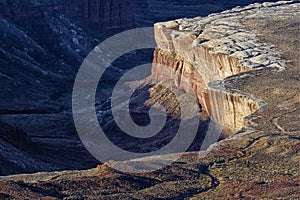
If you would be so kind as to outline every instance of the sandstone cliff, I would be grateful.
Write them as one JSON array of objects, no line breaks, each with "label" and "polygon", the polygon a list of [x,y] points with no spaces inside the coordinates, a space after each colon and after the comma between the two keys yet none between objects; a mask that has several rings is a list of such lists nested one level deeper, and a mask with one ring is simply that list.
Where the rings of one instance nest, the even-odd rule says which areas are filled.
[{"label": "sandstone cliff", "polygon": [[[178,86],[184,88],[186,84],[190,84],[195,92],[202,107],[210,116],[213,120],[224,126],[224,128],[233,133],[248,125],[244,119],[259,109],[264,103],[248,95],[231,90],[223,84],[223,80],[247,71],[265,68],[276,68],[279,70],[285,67],[284,61],[279,57],[280,53],[267,44],[260,42],[254,33],[247,31],[245,26],[241,23],[241,19],[252,13],[245,7],[223,12],[217,15],[213,14],[205,18],[183,19],[155,24],[155,31],[157,46],[157,50],[155,51],[154,62],[171,68],[186,78],[182,80],[189,80],[189,83],[185,83],[177,82]],[[163,69],[157,68],[153,69],[154,76],[162,74]],[[266,7],[274,4],[265,3]],[[178,78],[179,82],[182,79]]]}]

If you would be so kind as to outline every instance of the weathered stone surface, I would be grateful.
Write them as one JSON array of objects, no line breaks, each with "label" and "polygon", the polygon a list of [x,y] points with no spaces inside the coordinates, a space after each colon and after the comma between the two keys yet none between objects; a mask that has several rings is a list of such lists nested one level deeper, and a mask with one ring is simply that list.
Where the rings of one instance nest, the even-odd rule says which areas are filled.
[{"label": "weathered stone surface", "polygon": [[[275,67],[281,70],[287,65],[280,56],[281,53],[270,45],[259,40],[255,32],[248,30],[242,22],[244,18],[255,14],[256,17],[263,17],[267,9],[277,5],[277,3],[269,3],[266,5],[259,4],[249,9],[235,9],[231,11],[226,11],[219,14],[213,14],[203,18],[183,19],[155,24],[155,33],[158,51],[162,51],[165,53],[155,53],[155,58],[154,62],[168,66],[181,73],[181,68],[176,67],[182,63],[187,63],[193,71],[200,75],[198,80],[190,82],[204,110],[210,114],[211,118],[229,129],[236,131],[247,125],[247,122],[243,119],[256,111],[265,104],[263,102],[245,94],[239,94],[233,91],[217,86],[219,81],[231,76],[254,69],[261,69],[267,67]],[[293,8],[293,5],[289,5],[290,2],[284,2],[281,4],[287,4],[280,12]],[[155,69],[155,74],[160,74],[159,69]],[[171,61],[172,58],[178,62]],[[185,77],[188,75],[182,73]],[[195,82],[198,87],[195,87]]]},{"label": "weathered stone surface", "polygon": [[[251,8],[241,13],[237,11],[228,11],[217,15],[213,14],[205,18],[183,19],[155,24],[155,30],[157,45],[159,49],[173,53],[183,58],[188,62],[192,64],[200,71],[206,71],[207,73],[203,74],[206,83],[211,82],[228,77],[247,70],[252,69],[267,67],[272,64],[277,64],[282,68],[286,65],[278,56],[278,51],[274,50],[271,46],[265,43],[259,42],[255,33],[247,30],[245,26],[241,23],[242,19],[254,12],[255,8]],[[256,9],[264,10],[268,8],[260,7]]]},{"label": "weathered stone surface", "polygon": [[[187,92],[193,92],[195,93],[203,111],[207,112],[214,120],[225,127],[229,133],[233,133],[246,126],[245,118],[259,109],[259,103],[264,104],[257,100],[252,99],[247,95],[243,95],[226,91],[219,86],[219,81],[213,84],[205,82],[202,73],[198,71],[196,67],[180,57],[176,55],[157,49],[154,55],[154,63],[158,64],[160,65],[153,65],[152,75],[160,80],[170,79],[174,79],[178,87],[183,89]],[[175,71],[175,77],[170,75],[170,71],[164,68],[169,68]]]}]

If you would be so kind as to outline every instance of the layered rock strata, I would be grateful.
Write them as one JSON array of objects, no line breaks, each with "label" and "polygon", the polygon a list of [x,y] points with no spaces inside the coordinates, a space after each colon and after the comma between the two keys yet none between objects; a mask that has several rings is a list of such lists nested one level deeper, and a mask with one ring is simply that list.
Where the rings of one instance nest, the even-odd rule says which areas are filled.
[{"label": "layered rock strata", "polygon": [[[243,119],[256,111],[265,104],[263,102],[254,98],[249,95],[227,89],[223,82],[224,79],[250,70],[256,70],[266,68],[275,68],[279,70],[286,68],[285,62],[278,56],[281,54],[270,45],[259,41],[255,33],[247,30],[242,23],[242,19],[254,12],[249,7],[245,7],[222,12],[221,14],[212,14],[205,18],[181,19],[165,22],[155,24],[155,35],[157,44],[157,48],[154,55],[154,63],[171,68],[178,74],[178,77],[166,77],[169,75],[164,73],[162,67],[154,66],[153,71],[154,76],[164,78],[176,78],[178,86],[185,89],[187,84],[191,86],[199,101],[202,106],[203,111],[208,112],[212,119],[222,125],[231,132],[235,132],[247,126],[247,122]],[[265,9],[281,4],[279,3],[266,3],[259,6],[260,9]],[[185,83],[180,81],[185,79]]]}]

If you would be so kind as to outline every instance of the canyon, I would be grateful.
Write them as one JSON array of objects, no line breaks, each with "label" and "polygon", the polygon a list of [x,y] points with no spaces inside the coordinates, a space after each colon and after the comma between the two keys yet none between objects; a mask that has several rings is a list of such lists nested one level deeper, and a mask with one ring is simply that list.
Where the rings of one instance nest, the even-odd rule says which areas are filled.
[{"label": "canyon", "polygon": [[[0,132],[1,142],[0,163],[0,174],[7,175],[45,171],[87,169],[95,167],[99,162],[92,157],[82,144],[75,130],[71,109],[71,97],[74,81],[78,68],[91,50],[102,41],[118,32],[136,27],[153,26],[154,22],[172,19],[182,16],[190,16],[205,15],[239,5],[246,5],[254,0],[247,0],[238,2],[232,1],[223,2],[223,1],[206,2],[190,0],[183,8],[181,1],[150,0],[146,1],[109,0],[101,1],[96,0],[89,1],[79,0],[66,2],[49,0],[41,1],[35,1],[1,0],[0,5],[0,39],[1,43],[0,52],[0,85],[1,89],[0,108]],[[133,56],[127,55],[116,63],[114,67],[106,75],[103,88],[98,92],[105,97],[97,103],[101,106],[97,110],[106,110],[109,106],[105,98],[110,89],[116,81],[116,77],[120,77],[128,69],[134,65],[146,61],[150,63],[154,52],[148,51]],[[113,133],[115,129],[110,116],[105,115],[99,118],[100,123],[105,125],[107,130]],[[137,148],[137,142],[126,142],[121,138],[118,143],[129,148]],[[155,143],[150,142],[147,148],[155,148]],[[164,143],[164,139],[159,138],[158,144]],[[169,138],[173,135],[166,133],[165,137]],[[205,126],[199,129],[206,130]]]},{"label": "canyon", "polygon": [[[163,199],[241,199],[282,198],[297,199],[299,195],[299,138],[300,128],[298,123],[299,117],[299,44],[298,40],[299,30],[299,3],[295,1],[283,1],[274,3],[257,3],[244,7],[238,7],[205,17],[186,18],[163,22],[159,22],[154,25],[157,47],[154,52],[153,63],[162,65],[175,71],[177,76],[172,76],[163,69],[153,65],[151,76],[160,80],[171,79],[179,89],[183,89],[187,93],[195,93],[202,113],[223,127],[223,140],[209,147],[207,151],[182,153],[180,158],[170,166],[151,173],[139,174],[128,174],[114,170],[111,166],[117,165],[126,168],[135,166],[131,163],[145,163],[150,166],[168,160],[171,155],[166,155],[122,162],[112,161],[100,165],[96,168],[87,170],[40,173],[29,175],[0,176],[0,198],[39,198],[62,199],[94,198],[113,199],[119,198],[148,199],[158,198]],[[13,127],[11,121],[23,119],[24,123],[33,119],[25,114],[37,109],[39,115],[45,115],[56,123],[69,123],[71,117],[65,112],[58,112],[60,104],[67,96],[59,96],[58,101],[53,101],[49,108],[39,109],[45,103],[38,103],[30,110],[20,110],[23,104],[15,104],[9,116],[5,115],[8,111],[2,111],[1,123],[2,135],[7,142],[2,142],[2,154],[1,164],[7,166],[0,171],[7,174],[20,171],[24,168],[35,166],[33,171],[47,169],[54,171],[61,168],[47,165],[58,161],[49,156],[48,160],[42,157],[51,153],[45,151],[33,160],[29,151],[34,140],[41,141],[44,135],[27,136],[31,129],[19,130]],[[84,162],[92,161],[71,134],[60,139],[54,138],[54,143],[47,142],[49,149],[55,146],[59,155],[63,155],[64,150],[68,151],[73,148],[62,148],[68,141],[72,147],[80,147],[75,153],[68,167],[76,165],[79,159],[85,158]],[[166,91],[151,93],[150,104],[165,100]],[[10,160],[19,159],[20,170]],[[88,48],[80,43],[78,49],[87,52]],[[86,41],[92,46],[93,38],[85,37]],[[8,151],[12,149],[19,153],[17,157]],[[49,74],[56,81],[57,74]],[[43,113],[43,110],[52,110],[52,113]],[[58,129],[57,135],[66,131]],[[11,57],[6,48],[4,54]],[[192,91],[189,91],[187,85],[191,85]],[[7,108],[7,101],[1,105]],[[84,33],[78,27],[78,33]],[[38,47],[32,40],[27,40]],[[139,146],[134,141],[132,146]],[[75,57],[78,63],[81,58]],[[26,115],[17,116],[21,112]],[[196,106],[191,102],[191,108]],[[3,20],[4,25],[9,24]],[[37,158],[44,162],[36,161]]]}]

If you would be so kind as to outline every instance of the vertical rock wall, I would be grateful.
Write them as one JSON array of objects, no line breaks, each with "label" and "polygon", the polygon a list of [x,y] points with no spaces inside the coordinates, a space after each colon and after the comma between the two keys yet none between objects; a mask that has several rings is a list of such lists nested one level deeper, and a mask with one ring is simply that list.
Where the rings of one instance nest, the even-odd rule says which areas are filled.
[{"label": "vertical rock wall", "polygon": [[[245,117],[253,113],[260,108],[259,107],[258,103],[247,96],[231,93],[219,87],[218,81],[211,85],[210,82],[206,82],[206,80],[212,80],[213,77],[205,77],[206,75],[205,71],[201,72],[192,64],[186,61],[177,55],[162,50],[156,49],[154,53],[154,63],[159,65],[153,65],[152,74],[154,77],[160,80],[169,79],[173,79],[178,87],[183,89],[187,92],[194,92],[202,108],[202,111],[207,112],[213,120],[224,126],[227,132],[232,133],[239,130],[246,125]],[[232,59],[224,56],[212,56],[208,57],[207,54],[201,54],[203,55],[202,59],[209,58],[206,62],[211,68],[212,70],[220,66],[228,66]],[[172,73],[171,77],[169,71],[163,68],[170,68],[176,72]],[[190,87],[194,91],[188,91]]]},{"label": "vertical rock wall", "polygon": [[[232,90],[223,82],[229,77],[234,79],[243,76],[241,73],[251,70],[262,69],[266,67],[275,68],[281,70],[285,68],[286,64],[279,55],[281,54],[270,45],[259,41],[255,33],[250,31],[243,25],[242,21],[250,15],[256,14],[258,10],[266,9],[282,4],[282,2],[272,2],[273,3],[255,4],[243,8],[239,7],[216,14],[212,14],[204,18],[199,17],[179,19],[171,21],[158,23],[154,25],[157,48],[154,54],[154,62],[162,65],[165,67],[153,66],[153,76],[164,78],[168,78],[168,74],[163,73],[163,67],[171,68],[177,72],[175,77],[178,87],[185,89],[185,84],[190,84],[202,107],[202,110],[208,113],[211,119],[221,125],[230,132],[235,132],[248,125],[245,118],[257,111],[263,104],[263,102],[239,91]],[[285,5],[293,2],[283,2]],[[185,82],[179,77],[185,77]]]},{"label": "vertical rock wall", "polygon": [[[154,63],[162,65],[160,66],[154,66],[152,73],[158,78],[171,78],[176,80],[178,87],[186,89],[185,85],[189,84],[192,88],[198,99],[203,111],[207,112],[212,119],[221,125],[230,133],[237,132],[247,125],[245,118],[259,109],[259,103],[249,97],[249,96],[226,90],[222,82],[226,78],[252,69],[253,67],[250,65],[241,64],[241,58],[237,57],[235,51],[230,53],[225,50],[219,48],[213,40],[211,40],[199,37],[206,30],[202,27],[200,18],[195,18],[193,22],[188,23],[179,21],[181,20],[155,24],[155,36],[157,44],[157,48],[154,54]],[[163,67],[168,67],[176,71],[177,77],[168,77],[168,74],[164,74]],[[182,75],[184,79],[180,78]],[[186,80],[184,83],[182,80]]]}]

